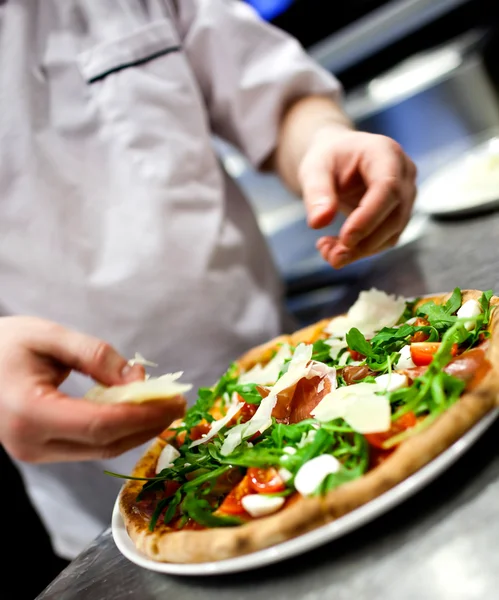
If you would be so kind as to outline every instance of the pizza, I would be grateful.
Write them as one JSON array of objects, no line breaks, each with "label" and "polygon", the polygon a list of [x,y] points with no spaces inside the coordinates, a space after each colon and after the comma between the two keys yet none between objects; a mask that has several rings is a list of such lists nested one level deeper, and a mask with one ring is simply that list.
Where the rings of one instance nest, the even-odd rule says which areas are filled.
[{"label": "pizza", "polygon": [[120,512],[129,536],[138,550],[154,561],[185,563],[217,561],[251,553],[284,542],[343,516],[388,491],[439,455],[496,406],[498,399],[499,334],[497,327],[499,298],[489,291],[455,289],[450,293],[410,300],[374,289],[363,291],[347,313],[327,319],[252,349],[233,363],[214,386],[199,389],[196,404],[152,442],[130,475],[108,474],[126,478],[118,499]]}]

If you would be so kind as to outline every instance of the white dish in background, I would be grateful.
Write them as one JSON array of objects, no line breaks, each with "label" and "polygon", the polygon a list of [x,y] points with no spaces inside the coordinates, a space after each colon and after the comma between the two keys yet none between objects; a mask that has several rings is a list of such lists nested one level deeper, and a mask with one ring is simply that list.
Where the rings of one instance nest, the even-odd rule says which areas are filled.
[{"label": "white dish in background", "polygon": [[197,576],[218,575],[244,571],[265,566],[298,555],[334,540],[376,518],[418,491],[433,480],[455,462],[460,456],[464,454],[495,420],[499,413],[499,409],[494,409],[451,446],[432,461],[404,481],[375,499],[340,518],[310,532],[285,542],[260,551],[239,557],[221,561],[189,564],[164,563],[153,561],[137,550],[127,533],[119,510],[117,498],[112,517],[112,534],[117,547],[126,558],[141,567],[161,573],[176,575]]},{"label": "white dish in background", "polygon": [[420,186],[415,205],[418,210],[429,215],[440,216],[466,214],[470,214],[499,206],[499,137],[492,137],[464,154],[430,176]]}]

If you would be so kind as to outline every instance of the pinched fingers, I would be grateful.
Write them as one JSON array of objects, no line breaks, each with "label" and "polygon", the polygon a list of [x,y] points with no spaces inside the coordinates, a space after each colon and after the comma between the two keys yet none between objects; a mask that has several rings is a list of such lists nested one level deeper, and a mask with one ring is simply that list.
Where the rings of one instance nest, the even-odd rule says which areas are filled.
[{"label": "pinched fingers", "polygon": [[[385,240],[403,230],[411,213],[416,194],[415,178],[416,168],[412,161],[394,141],[382,138],[372,145],[368,147],[362,160],[359,165],[359,169],[366,186],[366,190],[357,207],[349,216],[341,230],[339,238],[342,244],[348,248],[355,249],[373,235],[378,239],[384,236]],[[363,253],[375,251],[382,246],[374,244],[370,241],[364,249],[359,248],[357,253]],[[373,247],[372,251],[367,249]]]},{"label": "pinched fingers", "polygon": [[[73,399],[56,390],[42,390],[37,392],[33,391],[21,395],[28,400],[12,403],[14,407],[3,426],[3,442],[6,448],[15,458],[25,461],[46,462],[56,460],[84,460],[98,457],[103,458],[119,453],[144,442],[163,430],[176,419],[184,416],[186,403],[184,397],[176,397],[162,401],[153,401],[141,404],[128,404],[106,405],[96,404],[83,399]],[[57,448],[66,450],[58,455]]]}]

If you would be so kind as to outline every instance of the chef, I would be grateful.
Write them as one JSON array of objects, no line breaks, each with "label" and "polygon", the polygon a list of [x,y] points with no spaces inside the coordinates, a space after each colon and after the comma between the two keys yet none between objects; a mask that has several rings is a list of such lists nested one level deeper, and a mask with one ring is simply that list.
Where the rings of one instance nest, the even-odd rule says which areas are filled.
[{"label": "chef", "polygon": [[122,481],[104,474],[104,469],[128,474],[147,442],[185,409],[183,399],[140,405],[101,406],[81,398],[95,380],[111,386],[143,377],[142,367],[126,364],[136,351],[158,364],[158,373],[184,371],[183,379],[196,387],[211,385],[241,352],[280,333],[285,327],[281,282],[249,204],[221,166],[212,141],[216,135],[237,147],[256,169],[273,170],[305,203],[309,227],[319,229],[330,223],[340,211],[348,215],[338,238],[320,237],[317,250],[334,269],[394,245],[408,221],[415,195],[415,166],[391,138],[355,131],[341,108],[341,87],[335,78],[312,61],[294,39],[261,20],[244,2],[228,0],[113,0],[5,0],[0,7],[0,441],[21,472],[28,493],[52,539],[54,551],[70,560],[109,524],[112,508]]}]

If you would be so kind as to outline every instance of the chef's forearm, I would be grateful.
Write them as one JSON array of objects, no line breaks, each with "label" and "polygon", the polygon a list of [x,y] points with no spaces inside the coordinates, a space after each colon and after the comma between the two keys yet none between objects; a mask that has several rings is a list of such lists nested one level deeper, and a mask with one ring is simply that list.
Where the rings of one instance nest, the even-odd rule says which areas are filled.
[{"label": "chef's forearm", "polygon": [[319,131],[331,136],[340,135],[346,130],[352,129],[353,125],[340,106],[329,98],[314,96],[295,101],[286,111],[281,122],[277,148],[265,166],[269,169],[274,170],[291,190],[300,196],[301,192],[298,174],[301,161]]}]

